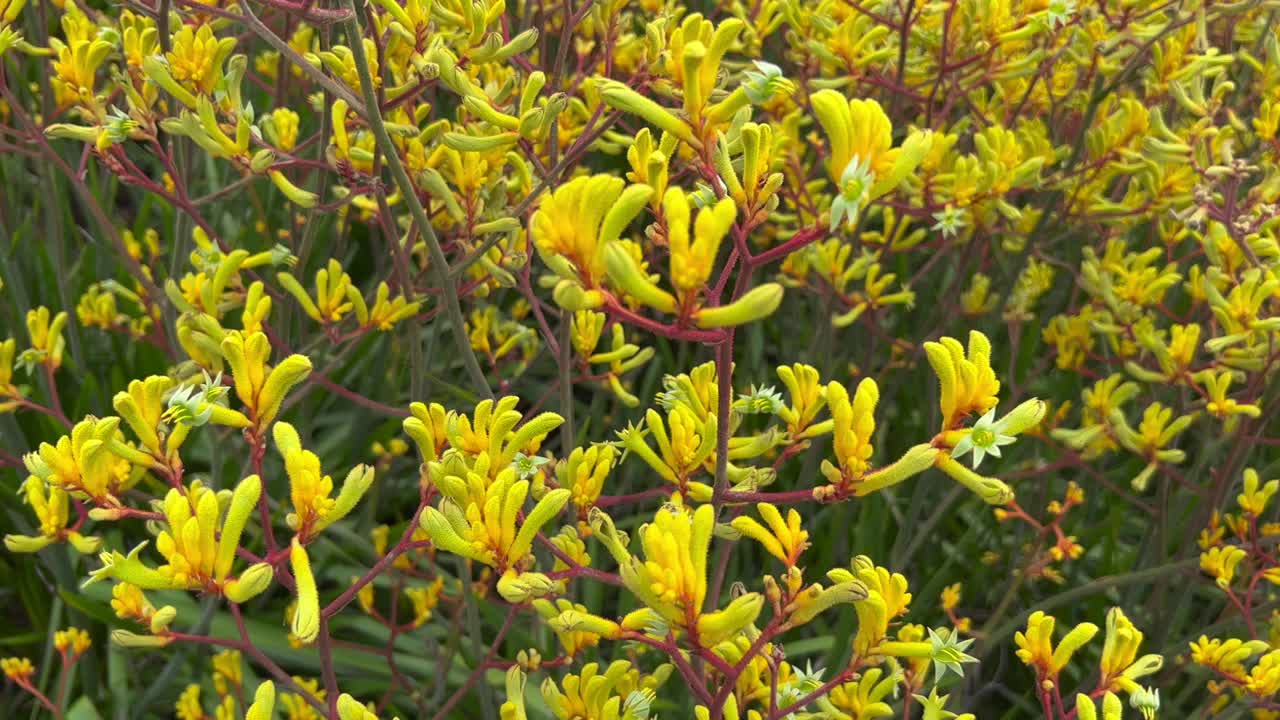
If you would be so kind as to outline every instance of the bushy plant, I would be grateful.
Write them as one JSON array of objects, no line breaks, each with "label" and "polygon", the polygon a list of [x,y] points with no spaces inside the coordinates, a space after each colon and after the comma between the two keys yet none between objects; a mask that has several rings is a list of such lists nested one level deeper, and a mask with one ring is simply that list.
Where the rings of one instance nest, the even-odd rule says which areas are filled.
[{"label": "bushy plant", "polygon": [[1280,717],[1280,525],[1276,514],[1280,339],[1280,5],[1270,1],[1144,0],[563,0],[0,0],[0,483],[4,496],[3,717],[216,719],[341,718],[816,720],[1028,718]]}]

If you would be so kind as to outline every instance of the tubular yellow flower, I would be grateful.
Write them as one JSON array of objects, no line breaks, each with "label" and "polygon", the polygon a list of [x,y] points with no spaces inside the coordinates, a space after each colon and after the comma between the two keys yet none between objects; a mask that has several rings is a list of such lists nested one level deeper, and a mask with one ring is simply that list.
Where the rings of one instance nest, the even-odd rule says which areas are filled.
[{"label": "tubular yellow flower", "polygon": [[402,425],[405,431],[414,441],[424,464],[436,461],[447,445],[446,427],[448,422],[448,414],[444,407],[438,403],[433,403],[429,406],[420,402],[410,404],[411,417],[405,419]]},{"label": "tubular yellow flower", "polygon": [[777,371],[778,377],[788,389],[791,404],[779,410],[778,415],[787,425],[788,432],[794,439],[815,437],[831,430],[832,422],[812,424],[818,413],[826,404],[826,387],[821,383],[819,371],[811,366],[798,363],[792,366],[778,366]]},{"label": "tubular yellow flower", "polygon": [[333,483],[331,477],[322,473],[319,458],[313,453],[302,448],[297,432],[290,423],[280,422],[273,426],[273,437],[283,460],[290,483],[290,494],[293,511],[286,518],[287,525],[298,534],[304,544],[325,528],[346,516],[355,506],[371,485],[375,475],[374,468],[364,465],[357,465],[348,473],[336,498],[332,497]]},{"label": "tubular yellow flower", "polygon": [[1201,570],[1213,577],[1219,587],[1226,589],[1230,586],[1234,578],[1236,568],[1247,555],[1244,549],[1234,546],[1229,545],[1210,548],[1200,555],[1200,566]]},{"label": "tubular yellow flower", "polygon": [[232,492],[225,518],[220,521],[221,507],[217,494],[197,481],[192,483],[185,494],[174,488],[167,493],[160,508],[165,523],[157,538],[156,547],[167,562],[158,568],[146,566],[138,556],[147,543],[140,544],[126,556],[117,551],[103,552],[100,557],[104,565],[90,574],[86,585],[109,577],[134,585],[141,589],[179,589],[221,592],[235,602],[243,602],[266,589],[272,577],[271,565],[260,563],[249,568],[238,578],[228,577],[242,530],[261,490],[258,476],[249,476]]},{"label": "tubular yellow flower", "polygon": [[611,445],[593,445],[589,449],[575,448],[567,459],[558,464],[556,468],[556,476],[561,487],[569,489],[572,493],[571,498],[581,520],[585,520],[587,511],[592,507],[601,494],[605,480],[613,466],[618,453]]},{"label": "tubular yellow flower", "polygon": [[634,594],[671,624],[684,627],[689,619],[701,613],[707,590],[706,569],[708,552],[714,524],[714,509],[706,504],[693,511],[670,505],[657,511],[652,522],[644,524],[639,530],[644,560],[631,555],[604,514],[597,511],[593,513],[593,526],[619,565],[623,581]]},{"label": "tubular yellow flower", "polygon": [[681,188],[673,187],[667,191],[663,201],[663,212],[667,227],[667,238],[671,253],[670,278],[682,305],[687,307],[708,280],[723,240],[736,218],[737,208],[732,198],[724,198],[712,206],[705,207],[697,213],[691,240],[690,228],[691,210],[687,196]]},{"label": "tubular yellow flower", "polygon": [[201,94],[208,95],[212,94],[218,82],[223,76],[223,63],[235,47],[236,40],[232,37],[219,39],[214,34],[211,26],[206,24],[195,28],[191,25],[183,25],[172,37],[172,50],[165,55],[171,76],[176,80],[196,88]]},{"label": "tubular yellow flower", "polygon": [[615,622],[592,615],[584,605],[574,603],[564,598],[559,598],[553,601],[546,599],[537,599],[533,601],[533,608],[555,631],[567,655],[574,656],[582,649],[597,646],[601,637],[616,638],[621,635],[621,627]]},{"label": "tubular yellow flower", "polygon": [[314,302],[301,285],[290,273],[282,272],[276,276],[282,286],[296,298],[306,313],[314,320],[325,325],[338,322],[354,307],[350,294],[358,291],[353,287],[350,276],[344,271],[341,264],[335,259],[330,259],[326,267],[317,271],[315,278],[315,298]]},{"label": "tubular yellow flower", "polygon": [[1082,622],[1066,634],[1055,648],[1052,643],[1055,619],[1041,611],[1036,611],[1029,617],[1026,631],[1015,633],[1015,639],[1019,649],[1016,654],[1027,665],[1035,668],[1041,679],[1054,680],[1078,649],[1089,642],[1098,631],[1098,627],[1092,623]]},{"label": "tubular yellow flower", "polygon": [[27,455],[24,459],[30,473],[51,485],[59,487],[74,495],[90,498],[99,505],[115,506],[117,494],[129,488],[140,477],[144,467],[135,468],[132,463],[120,454],[132,456],[136,451],[131,452],[118,428],[120,420],[116,418],[97,419],[91,416],[73,426],[69,436],[62,436],[56,444],[42,443],[36,453]]},{"label": "tubular yellow flower", "polygon": [[733,519],[731,523],[732,527],[744,535],[761,543],[767,551],[791,567],[797,563],[799,556],[809,545],[809,533],[802,528],[800,514],[793,508],[789,509],[785,522],[781,514],[774,505],[767,503],[759,503],[756,508],[768,526],[768,530],[753,518],[744,515]]},{"label": "tubular yellow flower", "polygon": [[1136,680],[1160,670],[1163,665],[1163,657],[1157,654],[1148,654],[1139,658],[1137,654],[1143,640],[1143,633],[1137,629],[1120,608],[1116,607],[1107,612],[1106,633],[1100,667],[1101,671],[1100,685],[1114,691],[1122,690],[1131,694],[1141,689]]},{"label": "tubular yellow flower", "polygon": [[237,395],[250,411],[255,430],[261,434],[274,419],[288,391],[301,382],[310,374],[312,367],[309,359],[301,355],[291,355],[269,370],[267,364],[270,354],[270,343],[263,332],[253,332],[243,336],[238,330],[227,333],[221,344],[222,352],[230,366]]},{"label": "tubular yellow flower", "polygon": [[530,234],[535,248],[548,267],[563,279],[576,281],[589,291],[598,288],[605,271],[603,250],[619,238],[628,225],[644,208],[654,190],[646,185],[626,185],[622,179],[606,175],[573,178],[542,199],[530,222]]},{"label": "tubular yellow flower", "polygon": [[832,206],[830,226],[834,231],[843,216],[851,226],[861,209],[871,201],[890,191],[920,164],[932,143],[931,133],[913,132],[901,148],[892,148],[892,124],[876,100],[846,99],[835,90],[821,90],[811,96],[814,113],[830,140],[830,153],[827,166],[829,178],[838,185],[838,195]]},{"label": "tubular yellow flower", "polygon": [[518,480],[514,469],[506,468],[485,491],[482,503],[471,502],[464,496],[465,505],[456,497],[445,496],[438,508],[426,508],[421,515],[420,526],[438,548],[469,558],[503,571],[523,568],[536,533],[560,511],[570,498],[570,491],[562,488],[548,492],[526,516],[523,524],[517,529],[517,517],[528,494],[530,483],[526,480]]},{"label": "tubular yellow flower", "polygon": [[274,716],[276,693],[273,681],[267,680],[259,684],[255,691],[253,701],[246,711],[245,720],[271,720]]},{"label": "tubular yellow flower", "polygon": [[26,318],[26,323],[32,347],[22,354],[20,361],[29,364],[44,364],[53,369],[59,368],[62,364],[65,340],[62,336],[62,331],[67,321],[67,313],[59,312],[50,319],[50,310],[42,306],[28,311]]},{"label": "tubular yellow flower", "polygon": [[290,631],[304,644],[311,644],[319,634],[320,612],[317,587],[305,547],[295,538],[291,541],[290,554],[291,567],[296,582],[297,604],[294,610]]},{"label": "tubular yellow flower", "polygon": [[63,630],[56,631],[54,635],[54,647],[61,653],[74,658],[84,654],[92,644],[89,634],[83,630],[72,626]]},{"label": "tubular yellow flower", "polygon": [[1259,489],[1259,476],[1256,470],[1248,467],[1244,472],[1244,490],[1237,497],[1237,502],[1244,513],[1257,517],[1261,516],[1265,511],[1271,499],[1280,489],[1280,480],[1269,480]]},{"label": "tubular yellow flower", "polygon": [[[144,447],[154,455],[163,456],[166,452],[177,449],[172,439],[168,448],[162,448],[158,428],[165,410],[164,395],[175,386],[173,380],[165,376],[151,376],[143,380],[134,380],[129,383],[127,392],[117,393],[113,399],[113,406],[116,411],[129,426]],[[178,435],[179,431],[175,429],[171,437]]]},{"label": "tubular yellow flower", "polygon": [[28,658],[12,657],[7,657],[0,660],[0,671],[8,678],[17,682],[26,682],[34,673],[35,669],[31,662]]},{"label": "tubular yellow flower", "polygon": [[943,418],[942,427],[944,431],[953,429],[972,412],[985,413],[997,404],[1000,385],[990,364],[991,346],[985,335],[976,330],[970,332],[967,355],[963,346],[955,338],[942,337],[939,342],[925,342],[924,347],[930,363],[940,381],[940,406]]},{"label": "tubular yellow flower", "polygon": [[36,476],[30,476],[24,483],[22,489],[25,500],[39,521],[40,536],[28,536],[16,534],[6,534],[4,540],[6,549],[12,552],[36,552],[53,543],[68,542],[79,552],[86,554],[97,552],[102,544],[101,538],[87,537],[67,529],[70,504],[68,494],[59,487],[47,484]]},{"label": "tubular yellow flower", "polygon": [[852,400],[843,385],[834,381],[828,384],[826,390],[826,400],[832,415],[833,449],[839,465],[823,460],[822,471],[832,485],[844,487],[855,484],[863,477],[870,465],[870,459],[873,451],[871,440],[875,430],[874,410],[879,398],[878,386],[872,378],[865,378],[859,384]]}]

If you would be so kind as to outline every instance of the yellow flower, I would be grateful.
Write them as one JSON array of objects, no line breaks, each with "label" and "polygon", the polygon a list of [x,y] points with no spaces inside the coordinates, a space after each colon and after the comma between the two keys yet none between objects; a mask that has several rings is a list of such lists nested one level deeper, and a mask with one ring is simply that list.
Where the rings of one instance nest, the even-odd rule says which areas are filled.
[{"label": "yellow flower", "polygon": [[349,514],[371,485],[375,475],[374,469],[366,465],[357,465],[347,474],[337,498],[332,497],[333,480],[322,473],[319,458],[313,453],[302,448],[297,432],[290,423],[280,422],[273,427],[273,437],[284,462],[290,482],[290,494],[293,511],[286,518],[287,523],[305,543],[325,528]]},{"label": "yellow flower", "polygon": [[955,583],[945,587],[942,592],[940,598],[941,607],[945,610],[954,610],[958,605],[961,599],[962,583]]},{"label": "yellow flower", "polygon": [[140,588],[127,582],[120,582],[113,587],[111,605],[117,616],[123,619],[131,619],[146,623],[155,610]]},{"label": "yellow flower", "polygon": [[944,337],[938,342],[926,342],[924,346],[929,361],[940,381],[940,406],[943,418],[942,427],[944,431],[956,428],[960,422],[973,412],[985,413],[997,404],[1000,384],[991,366],[991,343],[984,334],[976,330],[970,332],[967,354],[964,347],[954,338]]},{"label": "yellow flower", "polygon": [[260,331],[243,334],[238,331],[229,331],[221,343],[221,349],[231,370],[237,395],[249,410],[254,430],[260,434],[274,420],[286,395],[293,387],[307,378],[313,368],[308,357],[297,354],[291,355],[269,370],[267,363],[271,349],[266,335]]},{"label": "yellow flower", "polygon": [[28,658],[12,657],[7,657],[0,660],[0,669],[7,678],[19,682],[27,682],[36,669]]},{"label": "yellow flower", "polygon": [[[531,235],[534,246],[545,264],[563,280],[575,282],[588,291],[597,289],[605,273],[604,249],[619,238],[630,222],[643,210],[653,191],[648,185],[627,185],[621,178],[601,174],[575,178],[561,185],[542,199],[531,221]],[[575,310],[598,306],[603,299],[588,292],[586,306],[570,308]]]},{"label": "yellow flower", "polygon": [[293,150],[297,141],[300,120],[298,114],[289,108],[277,108],[263,119],[262,126],[267,136],[278,148],[287,152]]},{"label": "yellow flower", "polygon": [[[281,694],[280,703],[284,710],[284,715],[287,720],[321,720],[322,716],[298,693],[289,692]],[[305,679],[294,675],[293,680],[302,691],[324,704],[326,692],[316,679]]]},{"label": "yellow flower", "polygon": [[1229,545],[1210,548],[1200,555],[1200,568],[1215,579],[1219,587],[1227,589],[1233,581],[1236,568],[1245,557],[1247,553],[1239,547]]},{"label": "yellow flower", "polygon": [[838,467],[824,460],[821,471],[834,486],[855,483],[862,478],[870,466],[870,459],[873,451],[871,440],[875,430],[874,410],[879,399],[879,391],[876,382],[870,378],[864,378],[859,384],[851,402],[847,391],[842,384],[834,381],[828,384],[825,397],[833,419],[833,449],[838,462]]},{"label": "yellow flower", "polygon": [[195,88],[202,94],[210,96],[223,76],[223,63],[235,47],[236,41],[235,37],[217,38],[209,24],[203,24],[198,29],[190,25],[183,25],[172,37],[172,50],[165,55],[172,78]]},{"label": "yellow flower", "polygon": [[561,487],[571,490],[573,503],[578,512],[580,519],[585,519],[587,510],[595,504],[603,489],[604,482],[612,468],[617,457],[617,452],[611,445],[599,444],[586,449],[576,448],[571,452],[568,458],[557,465],[556,470],[557,480]]},{"label": "yellow flower", "polygon": [[90,417],[74,425],[69,436],[60,437],[56,444],[42,443],[37,452],[27,455],[24,459],[31,474],[70,493],[85,496],[102,505],[116,505],[115,496],[130,487],[141,473],[142,468],[135,469],[129,461],[116,454],[117,449],[124,453],[128,452],[118,428],[119,418],[98,419]]},{"label": "yellow flower", "polygon": [[206,715],[200,701],[201,686],[197,684],[189,684],[181,694],[175,705],[175,714],[178,720],[205,720]]},{"label": "yellow flower", "polygon": [[624,585],[667,623],[697,634],[704,644],[714,644],[732,637],[755,620],[763,606],[764,597],[758,593],[748,593],[735,599],[724,609],[708,613],[702,612],[707,590],[706,572],[710,542],[715,522],[715,511],[709,504],[692,511],[671,503],[656,512],[652,522],[642,525],[639,532],[644,560],[631,555],[609,516],[595,509],[592,515],[592,527],[619,564]]},{"label": "yellow flower", "polygon": [[[639,671],[633,668],[630,661],[619,660],[612,663],[601,673],[599,664],[594,662],[583,665],[580,673],[567,675],[558,684],[550,678],[541,686],[541,693],[548,708],[557,720],[575,720],[579,718],[647,718],[649,705],[655,698],[652,678],[641,679]],[[645,711],[640,713],[637,704],[644,704]]]},{"label": "yellow flower", "polygon": [[794,439],[813,437],[830,430],[831,422],[812,425],[819,411],[826,405],[825,386],[821,383],[819,371],[811,366],[798,363],[791,366],[778,366],[777,371],[778,377],[788,389],[790,405],[782,407],[777,414],[787,425],[788,432]]},{"label": "yellow flower", "polygon": [[670,279],[682,307],[688,308],[706,283],[710,276],[724,238],[733,224],[737,214],[737,208],[732,198],[724,198],[712,206],[704,207],[697,214],[690,240],[690,221],[692,213],[687,196],[679,187],[671,187],[663,198],[663,215],[666,222],[668,243],[670,250]]},{"label": "yellow flower", "polygon": [[1245,689],[1251,694],[1259,698],[1269,697],[1280,691],[1280,650],[1274,650],[1262,656],[1249,672],[1245,682]]},{"label": "yellow flower", "polygon": [[829,712],[843,713],[834,717],[848,717],[854,720],[872,720],[876,718],[891,717],[893,713],[891,706],[882,700],[893,692],[899,680],[899,675],[891,672],[887,674],[882,668],[874,667],[865,671],[860,679],[836,686],[827,697],[819,698],[815,704]]},{"label": "yellow flower", "polygon": [[164,518],[163,528],[157,536],[156,547],[167,562],[156,569],[147,566],[138,557],[146,542],[140,544],[126,556],[117,551],[105,552],[100,556],[104,566],[90,573],[89,583],[112,577],[144,589],[176,589],[218,591],[234,602],[242,603],[262,592],[270,584],[273,574],[270,564],[260,563],[249,567],[237,578],[229,577],[239,545],[240,536],[251,514],[256,508],[262,485],[257,475],[251,475],[240,482],[230,496],[224,516],[216,492],[194,481],[184,494],[175,488],[167,493],[160,508]]},{"label": "yellow flower", "polygon": [[799,556],[809,545],[809,533],[801,527],[801,515],[793,508],[789,510],[785,521],[776,507],[768,503],[759,503],[756,508],[769,527],[767,529],[751,517],[745,515],[732,519],[731,526],[745,536],[760,542],[768,552],[784,562],[789,568],[797,563]]},{"label": "yellow flower", "polygon": [[1092,623],[1082,622],[1066,634],[1055,649],[1052,643],[1055,619],[1041,611],[1036,611],[1029,617],[1026,631],[1015,633],[1015,640],[1019,648],[1016,654],[1026,664],[1036,669],[1041,679],[1055,680],[1060,671],[1067,665],[1075,651],[1090,641],[1098,631],[1098,627]]},{"label": "yellow flower", "polygon": [[[413,622],[414,627],[420,626],[432,617],[432,612],[438,604],[444,585],[443,577],[438,577],[425,587],[418,587],[406,588],[405,594],[410,600],[414,609]],[[364,586],[370,588],[372,584]]]},{"label": "yellow flower", "polygon": [[1136,679],[1159,671],[1163,665],[1163,657],[1157,654],[1137,655],[1143,639],[1143,633],[1137,629],[1119,607],[1110,609],[1107,616],[1105,641],[1101,661],[1101,685],[1110,690],[1123,690],[1131,694],[1141,689]]},{"label": "yellow flower", "polygon": [[21,362],[30,365],[43,364],[52,369],[58,369],[62,364],[65,341],[61,333],[67,321],[67,313],[59,312],[50,319],[50,312],[47,307],[42,306],[28,311],[26,321],[32,348],[22,353]]},{"label": "yellow flower", "polygon": [[[552,625],[567,655],[573,657],[582,649],[597,646],[602,634],[578,625],[556,623]],[[588,609],[583,605],[574,603],[566,598],[558,598],[554,601],[542,598],[533,601],[533,607],[541,617],[549,623],[557,618],[564,617],[566,613],[571,613],[584,617],[589,615]]]},{"label": "yellow flower", "polygon": [[243,684],[243,675],[240,651],[235,650],[227,650],[213,655],[211,660],[213,680],[216,692],[221,696],[225,696],[233,689],[240,689]]},{"label": "yellow flower", "polygon": [[519,480],[514,469],[507,467],[484,491],[482,502],[472,502],[465,487],[460,491],[442,487],[446,495],[437,508],[426,507],[421,516],[420,525],[439,549],[469,558],[503,571],[523,569],[534,538],[538,531],[557,514],[570,498],[570,490],[561,488],[546,493],[526,516],[522,525],[517,528],[517,517],[529,492],[529,480]]},{"label": "yellow flower", "polygon": [[1243,641],[1232,637],[1226,640],[1212,639],[1202,635],[1199,639],[1190,644],[1191,661],[1212,670],[1237,683],[1244,684],[1248,673],[1244,665],[1245,661],[1253,656],[1271,649],[1266,642],[1259,640]]},{"label": "yellow flower", "polygon": [[359,296],[359,289],[354,287],[349,276],[336,259],[330,259],[326,267],[317,271],[315,278],[315,298],[314,302],[298,281],[290,274],[286,272],[278,273],[277,278],[283,287],[298,300],[306,314],[314,320],[326,325],[338,322],[355,307],[354,302]]},{"label": "yellow flower", "polygon": [[397,297],[393,300],[389,299],[390,289],[386,282],[381,282],[376,290],[374,307],[365,311],[363,299],[356,293],[351,298],[356,301],[356,311],[362,326],[375,328],[380,331],[390,331],[397,322],[414,316],[421,306],[420,302],[408,302],[403,295]]},{"label": "yellow flower", "polygon": [[22,487],[24,498],[39,521],[40,536],[29,536],[14,534],[6,534],[4,540],[6,549],[12,552],[36,552],[53,543],[68,542],[79,552],[86,554],[97,552],[102,543],[101,538],[83,536],[79,532],[67,530],[70,504],[67,492],[60,487],[48,484],[38,477],[30,476]]},{"label": "yellow flower", "polygon": [[1237,497],[1237,502],[1244,513],[1257,517],[1261,516],[1265,511],[1271,499],[1280,489],[1280,480],[1269,480],[1259,489],[1259,476],[1256,470],[1248,467],[1244,472],[1244,490]]},{"label": "yellow flower", "polygon": [[54,637],[54,645],[58,652],[73,658],[83,655],[91,645],[91,640],[87,632],[78,628],[70,627],[64,630],[56,631]]},{"label": "yellow flower", "polygon": [[831,230],[838,226],[843,216],[851,227],[860,210],[873,200],[892,190],[921,163],[933,142],[930,132],[912,132],[900,148],[892,148],[892,124],[876,100],[846,99],[836,91],[827,89],[813,94],[811,100],[815,115],[828,136],[830,147],[827,168],[830,179],[837,184],[838,193],[831,210]]}]

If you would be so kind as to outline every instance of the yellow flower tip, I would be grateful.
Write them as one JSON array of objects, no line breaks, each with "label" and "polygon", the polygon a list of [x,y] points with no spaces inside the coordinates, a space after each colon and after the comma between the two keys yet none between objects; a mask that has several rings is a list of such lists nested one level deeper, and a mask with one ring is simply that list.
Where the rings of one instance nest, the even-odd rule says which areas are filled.
[{"label": "yellow flower tip", "polygon": [[752,289],[733,302],[722,306],[701,308],[695,314],[694,319],[697,326],[704,329],[737,326],[757,321],[772,315],[780,305],[784,294],[784,287],[778,283],[766,283]]},{"label": "yellow flower tip", "polygon": [[274,683],[269,679],[259,684],[254,694],[254,698],[245,715],[245,720],[271,720],[274,716],[276,693]]},{"label": "yellow flower tip", "polygon": [[349,694],[343,693],[338,697],[337,706],[340,720],[378,720],[376,714]]},{"label": "yellow flower tip", "polygon": [[290,562],[296,585],[297,605],[294,611],[290,632],[306,645],[314,642],[319,633],[320,613],[317,588],[307,552],[296,537],[292,540],[290,551]]}]

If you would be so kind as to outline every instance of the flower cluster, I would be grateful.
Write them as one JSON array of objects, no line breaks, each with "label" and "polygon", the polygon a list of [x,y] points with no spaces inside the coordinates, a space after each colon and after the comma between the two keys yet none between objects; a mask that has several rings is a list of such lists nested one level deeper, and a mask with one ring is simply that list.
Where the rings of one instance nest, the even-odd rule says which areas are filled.
[{"label": "flower cluster", "polygon": [[[735,0],[714,4],[667,0],[283,0],[0,3],[0,489],[7,494],[4,565],[22,626],[1,633],[2,671],[26,702],[58,718],[172,713],[183,719],[462,717],[581,720],[846,720],[1034,716],[1062,720],[1227,712],[1267,719],[1280,711],[1280,617],[1269,594],[1280,583],[1274,459],[1280,336],[1280,39],[1274,3],[1134,0]],[[1209,676],[1203,693],[1175,684],[1184,672]],[[1010,650],[1032,671],[1019,679],[1003,671]]]}]

